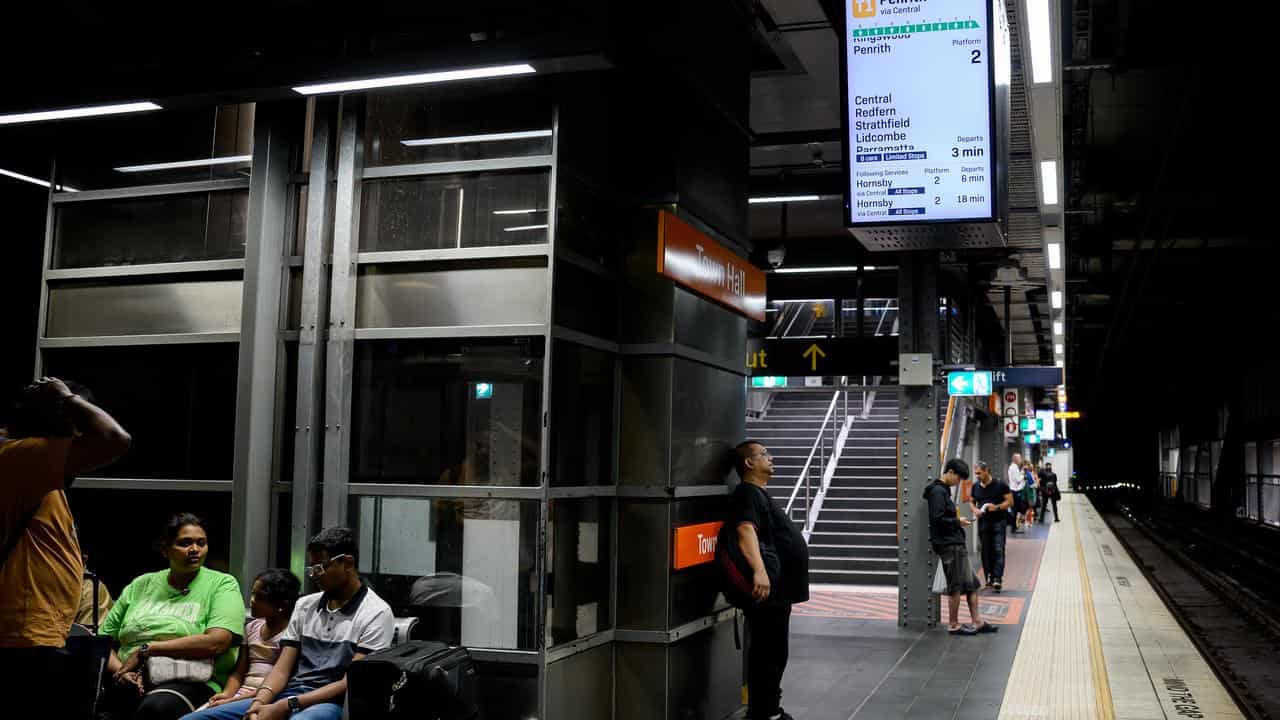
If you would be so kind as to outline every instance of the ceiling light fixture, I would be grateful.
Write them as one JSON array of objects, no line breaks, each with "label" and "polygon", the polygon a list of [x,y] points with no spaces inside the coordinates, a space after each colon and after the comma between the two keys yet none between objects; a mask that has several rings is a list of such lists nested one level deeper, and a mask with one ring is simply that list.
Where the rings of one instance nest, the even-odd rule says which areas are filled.
[{"label": "ceiling light fixture", "polygon": [[510,227],[503,230],[506,232],[524,231],[533,230],[543,230],[548,228],[549,224],[540,224],[536,225],[531,225]]},{"label": "ceiling light fixture", "polygon": [[1048,205],[1054,205],[1058,203],[1058,190],[1057,167],[1056,160],[1045,160],[1040,162],[1042,196],[1043,204]]},{"label": "ceiling light fixture", "polygon": [[[0,175],[26,182],[49,188],[50,182],[8,170],[0,169]],[[77,189],[66,186],[58,186],[57,190],[69,192],[78,192]]]},{"label": "ceiling light fixture", "polygon": [[1047,243],[1049,269],[1054,270],[1060,270],[1062,265],[1061,243]]},{"label": "ceiling light fixture", "polygon": [[461,80],[491,78],[536,73],[535,69],[527,63],[463,69],[361,79],[292,87],[294,91],[304,95],[335,93],[379,88],[428,84]]},{"label": "ceiling light fixture", "polygon": [[1063,295],[1062,291],[1051,291],[1051,304],[1053,309],[1061,309],[1063,305]]},{"label": "ceiling light fixture", "polygon": [[99,116],[159,110],[163,108],[152,102],[134,102],[118,104],[91,106],[76,108],[0,115],[0,125],[25,123]]},{"label": "ceiling light fixture", "polygon": [[820,273],[853,272],[858,271],[858,266],[821,266],[819,267],[791,267],[777,268],[773,272],[781,274]]},{"label": "ceiling light fixture", "polygon": [[201,159],[116,167],[115,171],[128,173],[143,172],[200,167],[229,164],[249,163],[252,159],[252,155],[242,155],[238,156],[232,156]]},{"label": "ceiling light fixture", "polygon": [[1053,331],[1055,336],[1061,337],[1064,333],[1064,323],[1061,321],[1054,321],[1053,326]]},{"label": "ceiling light fixture", "polygon": [[1065,345],[1062,343],[1056,343],[1055,346],[1055,354],[1059,356],[1063,356],[1065,351]]},{"label": "ceiling light fixture", "polygon": [[494,215],[514,215],[529,214],[547,212],[547,209],[541,209],[531,208],[529,209],[513,209],[492,211]]},{"label": "ceiling light fixture", "polygon": [[402,145],[413,147],[447,145],[469,143],[517,140],[545,137],[550,137],[554,132],[550,129],[541,130],[495,133],[445,137],[412,139],[402,140]]},{"label": "ceiling light fixture", "polygon": [[792,202],[804,202],[817,201],[821,199],[819,195],[794,195],[792,196],[773,196],[753,197],[749,198],[749,204],[762,204]]},{"label": "ceiling light fixture", "polygon": [[1027,0],[1026,4],[1027,22],[1031,48],[1032,80],[1036,84],[1053,82],[1054,76],[1052,57],[1052,38],[1049,0]]}]

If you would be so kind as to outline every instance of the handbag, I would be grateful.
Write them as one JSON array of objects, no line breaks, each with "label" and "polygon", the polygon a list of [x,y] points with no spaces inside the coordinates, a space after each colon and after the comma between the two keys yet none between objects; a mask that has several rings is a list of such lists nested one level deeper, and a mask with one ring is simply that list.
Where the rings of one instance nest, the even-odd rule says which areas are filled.
[{"label": "handbag", "polygon": [[941,561],[937,562],[932,587],[932,593],[937,594],[947,594],[948,585]]},{"label": "handbag", "polygon": [[212,679],[214,663],[212,659],[204,660],[182,659],[163,657],[151,657],[146,661],[146,675],[152,685],[159,685],[172,682],[184,682],[207,683]]}]

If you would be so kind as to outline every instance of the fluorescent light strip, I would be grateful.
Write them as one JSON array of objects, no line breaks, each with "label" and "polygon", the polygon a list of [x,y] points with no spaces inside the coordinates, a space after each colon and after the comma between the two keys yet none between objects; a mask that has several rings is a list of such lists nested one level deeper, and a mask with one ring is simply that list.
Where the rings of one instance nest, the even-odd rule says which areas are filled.
[{"label": "fluorescent light strip", "polygon": [[774,270],[775,273],[784,274],[813,273],[836,272],[854,272],[858,270],[858,266],[825,266],[823,267],[802,267],[778,268]]},{"label": "fluorescent light strip", "polygon": [[1057,167],[1055,160],[1045,160],[1040,162],[1042,196],[1043,204],[1048,205],[1054,205],[1058,203],[1058,190]]},{"label": "fluorescent light strip", "polygon": [[1052,58],[1052,42],[1049,0],[1027,0],[1026,5],[1027,22],[1031,46],[1032,82],[1038,84],[1052,82],[1054,78]]},{"label": "fluorescent light strip", "polygon": [[1062,336],[1064,333],[1064,323],[1061,321],[1054,321],[1053,326],[1053,332],[1055,336]]},{"label": "fluorescent light strip", "polygon": [[495,215],[514,215],[529,214],[547,212],[547,209],[538,209],[535,208],[531,209],[520,209],[500,210],[492,212]]},{"label": "fluorescent light strip", "polygon": [[[11,171],[0,169],[0,175],[12,178],[18,180],[38,185],[46,188],[50,188],[50,182]],[[80,190],[66,186],[58,186],[57,190],[69,192],[77,192]]]},{"label": "fluorescent light strip", "polygon": [[1048,262],[1050,270],[1059,270],[1062,266],[1062,249],[1060,243],[1048,243],[1047,247],[1048,251]]},{"label": "fluorescent light strip", "polygon": [[498,133],[445,137],[401,140],[402,145],[409,147],[431,146],[483,142],[504,141],[546,137],[550,137],[554,132],[550,129],[540,130]]},{"label": "fluorescent light strip", "polygon": [[526,63],[464,69],[362,79],[292,87],[294,91],[304,95],[335,93],[379,88],[427,84],[460,80],[488,78],[527,74],[537,72],[532,66]]},{"label": "fluorescent light strip", "polygon": [[1065,347],[1063,343],[1056,343],[1055,346],[1055,354],[1059,356],[1064,355]]},{"label": "fluorescent light strip", "polygon": [[135,102],[130,103],[94,106],[45,111],[0,115],[0,125],[25,123],[98,116],[159,110],[163,108],[153,102]]},{"label": "fluorescent light strip", "polygon": [[1062,291],[1051,291],[1051,304],[1053,309],[1061,309],[1063,305],[1063,295]]},{"label": "fluorescent light strip", "polygon": [[548,224],[541,224],[537,225],[531,225],[510,227],[503,230],[506,232],[524,231],[533,230],[540,230],[548,228]]},{"label": "fluorescent light strip", "polygon": [[820,200],[820,195],[795,195],[793,196],[773,196],[755,197],[749,198],[749,204],[762,204],[792,202],[803,202],[816,201]]},{"label": "fluorescent light strip", "polygon": [[210,166],[227,164],[248,163],[253,159],[251,155],[225,157],[169,162],[117,167],[113,170],[126,173],[143,172]]}]

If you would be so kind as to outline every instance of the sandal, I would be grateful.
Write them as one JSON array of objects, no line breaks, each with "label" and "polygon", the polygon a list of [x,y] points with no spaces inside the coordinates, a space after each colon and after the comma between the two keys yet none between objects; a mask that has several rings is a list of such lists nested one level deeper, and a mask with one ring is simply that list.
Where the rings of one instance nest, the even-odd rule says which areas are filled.
[{"label": "sandal", "polygon": [[954,629],[949,629],[948,632],[951,635],[959,635],[970,636],[978,634],[979,630],[969,625],[962,625]]},{"label": "sandal", "polygon": [[995,633],[999,631],[999,627],[994,625],[989,622],[984,621],[983,625],[977,628],[976,631],[978,634]]}]

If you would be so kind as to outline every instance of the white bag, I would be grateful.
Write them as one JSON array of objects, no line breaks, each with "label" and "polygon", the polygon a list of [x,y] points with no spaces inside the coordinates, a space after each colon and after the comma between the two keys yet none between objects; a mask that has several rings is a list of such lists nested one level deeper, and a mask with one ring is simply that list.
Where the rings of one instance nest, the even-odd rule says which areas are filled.
[{"label": "white bag", "polygon": [[214,660],[202,660],[180,659],[165,657],[148,658],[146,667],[148,679],[153,686],[171,682],[187,682],[206,683],[210,681],[213,675]]},{"label": "white bag", "polygon": [[936,569],[933,581],[932,592],[936,594],[947,594],[947,589],[948,585],[942,563],[940,559],[936,565]]}]

